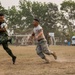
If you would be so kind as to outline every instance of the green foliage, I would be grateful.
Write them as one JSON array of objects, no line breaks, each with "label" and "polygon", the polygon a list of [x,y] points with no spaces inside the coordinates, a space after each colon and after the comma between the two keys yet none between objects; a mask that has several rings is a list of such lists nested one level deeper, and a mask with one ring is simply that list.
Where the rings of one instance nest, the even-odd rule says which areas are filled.
[{"label": "green foliage", "polygon": [[50,32],[55,32],[55,31],[57,27],[56,25],[58,20],[58,6],[56,4],[50,3],[47,4],[45,3],[34,2],[23,0],[22,1],[20,0],[19,5],[19,10],[16,9],[15,6],[11,7],[12,8],[8,9],[8,14],[9,14],[8,18],[9,20],[9,24],[10,28],[13,27],[17,27],[14,25],[18,25],[19,26],[19,30],[23,30],[23,31],[30,28],[33,28],[32,22],[34,18],[38,18],[40,21],[40,23],[43,27],[45,31],[45,33]]},{"label": "green foliage", "polygon": [[7,14],[7,10],[1,5],[1,2],[0,4],[0,13]]},{"label": "green foliage", "polygon": [[[64,17],[63,13],[64,14],[63,12],[61,16],[63,18],[61,19],[63,27],[66,25],[67,26],[66,30],[69,31],[67,33],[69,34],[67,38],[71,38],[73,35],[73,30],[74,22],[73,22],[75,19],[75,2],[71,0],[67,0],[69,1],[63,1],[61,5],[61,11],[63,11],[69,15],[67,16],[69,17],[65,18],[66,14]],[[71,23],[70,21],[71,19]]]},{"label": "green foliage", "polygon": [[[49,32],[54,32],[55,34],[55,36],[64,37],[66,36],[66,30],[69,35],[69,37],[70,37],[75,34],[72,30],[74,29],[72,29],[73,27],[73,23],[68,20],[75,20],[75,2],[71,0],[65,1],[62,2],[61,7],[61,11],[58,10],[58,6],[55,4],[51,3],[47,3],[35,2],[35,1],[33,2],[25,0],[20,0],[19,3],[19,5],[17,9],[15,6],[13,6],[7,10],[0,4],[0,12],[3,12],[6,16],[6,20],[8,20],[8,24],[10,29],[13,28],[15,31],[15,33],[19,33],[20,34],[23,30],[23,32],[26,31],[26,30],[31,28],[32,29],[33,27],[32,22],[34,18],[38,18],[40,20],[40,24],[44,29],[45,34],[47,34]],[[66,18],[65,17],[64,12],[68,13],[68,16],[70,17]],[[62,26],[57,27],[57,23],[59,23],[63,26],[61,27]],[[67,26],[67,28],[63,28],[66,26]],[[60,32],[59,30],[60,28]]]}]

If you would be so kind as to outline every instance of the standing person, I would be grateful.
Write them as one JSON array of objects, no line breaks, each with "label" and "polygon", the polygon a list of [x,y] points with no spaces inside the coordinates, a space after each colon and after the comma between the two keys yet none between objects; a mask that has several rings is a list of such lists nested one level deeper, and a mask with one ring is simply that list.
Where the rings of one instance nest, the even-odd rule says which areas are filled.
[{"label": "standing person", "polygon": [[50,36],[48,32],[47,35],[45,37],[47,41],[48,47],[50,44]]},{"label": "standing person", "polygon": [[8,38],[7,29],[7,25],[4,20],[4,14],[0,13],[0,43],[1,41],[0,45],[1,43],[4,49],[12,58],[13,65],[14,64],[15,64],[16,59],[16,55],[15,57],[12,52],[8,47],[8,42],[9,42]]},{"label": "standing person", "polygon": [[65,46],[66,45],[67,45],[68,42],[66,38],[64,41]]},{"label": "standing person", "polygon": [[34,19],[33,22],[34,27],[33,32],[30,38],[31,40],[33,38],[37,40],[37,46],[36,50],[38,55],[43,59],[47,62],[45,63],[49,63],[49,61],[44,54],[44,53],[48,55],[52,55],[56,60],[57,58],[57,57],[55,53],[55,52],[50,51],[48,47],[48,45],[43,32],[43,28],[39,25],[39,20],[38,19]]}]

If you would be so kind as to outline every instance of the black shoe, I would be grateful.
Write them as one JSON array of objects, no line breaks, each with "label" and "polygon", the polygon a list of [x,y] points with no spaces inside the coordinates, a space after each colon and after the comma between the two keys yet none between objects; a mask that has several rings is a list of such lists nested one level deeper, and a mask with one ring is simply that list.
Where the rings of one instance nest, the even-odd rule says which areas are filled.
[{"label": "black shoe", "polygon": [[15,64],[16,60],[16,56],[12,57],[13,64]]}]

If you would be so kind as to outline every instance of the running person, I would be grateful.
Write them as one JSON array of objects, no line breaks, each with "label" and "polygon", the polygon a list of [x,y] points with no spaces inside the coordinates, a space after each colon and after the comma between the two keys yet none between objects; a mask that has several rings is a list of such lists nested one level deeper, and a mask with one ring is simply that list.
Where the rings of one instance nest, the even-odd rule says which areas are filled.
[{"label": "running person", "polygon": [[55,53],[55,52],[50,51],[48,47],[48,45],[43,32],[43,28],[39,25],[39,20],[38,19],[34,19],[33,22],[34,27],[33,32],[30,38],[31,40],[33,38],[37,40],[37,46],[36,50],[38,55],[43,59],[47,62],[45,63],[49,63],[49,61],[44,54],[51,55],[56,59],[57,59],[57,57]]},{"label": "running person", "polygon": [[1,13],[0,16],[0,45],[1,43],[4,49],[12,58],[13,65],[14,63],[15,65],[16,57],[15,55],[14,57],[14,55],[10,49],[8,47],[8,42],[10,42],[10,40],[8,38],[7,29],[7,25],[4,20],[4,14]]}]

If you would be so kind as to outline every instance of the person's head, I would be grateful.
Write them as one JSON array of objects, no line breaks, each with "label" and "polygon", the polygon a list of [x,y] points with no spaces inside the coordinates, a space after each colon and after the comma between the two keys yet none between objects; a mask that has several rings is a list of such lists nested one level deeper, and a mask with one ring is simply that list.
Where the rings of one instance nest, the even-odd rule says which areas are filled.
[{"label": "person's head", "polygon": [[2,13],[0,13],[0,22],[3,22],[4,20],[4,14]]},{"label": "person's head", "polygon": [[33,24],[35,27],[39,25],[39,20],[38,19],[34,19],[33,22]]}]

